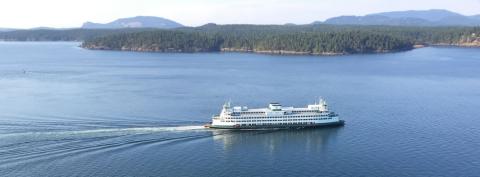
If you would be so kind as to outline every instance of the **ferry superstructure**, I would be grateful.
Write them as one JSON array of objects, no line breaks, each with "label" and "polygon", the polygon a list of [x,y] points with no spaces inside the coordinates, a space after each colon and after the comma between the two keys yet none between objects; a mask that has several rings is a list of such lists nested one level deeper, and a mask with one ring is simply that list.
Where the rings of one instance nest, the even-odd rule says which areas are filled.
[{"label": "ferry superstructure", "polygon": [[344,121],[339,119],[339,117],[336,113],[329,111],[326,101],[321,98],[318,103],[312,104],[302,108],[288,107],[282,107],[282,105],[278,103],[270,103],[267,108],[262,108],[250,109],[245,106],[231,106],[230,102],[225,103],[221,112],[219,115],[213,115],[211,123],[206,125],[207,128],[230,129],[253,129],[276,128],[300,128],[343,125]]}]

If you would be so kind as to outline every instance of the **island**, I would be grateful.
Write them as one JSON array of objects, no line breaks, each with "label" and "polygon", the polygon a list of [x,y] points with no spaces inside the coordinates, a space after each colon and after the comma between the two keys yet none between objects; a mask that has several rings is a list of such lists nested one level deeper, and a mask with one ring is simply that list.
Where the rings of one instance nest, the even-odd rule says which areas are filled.
[{"label": "island", "polygon": [[338,55],[368,53],[380,53],[404,51],[426,46],[445,46],[480,47],[480,27],[458,26],[400,26],[348,25],[314,24],[302,25],[224,25],[209,24],[197,27],[181,27],[169,29],[147,28],[92,29],[50,29],[20,30],[0,32],[0,41],[82,41],[81,47],[94,50],[111,50],[153,52],[248,52],[274,54],[309,55]]},{"label": "island", "polygon": [[84,41],[81,46],[88,49],[101,50],[112,50],[154,52],[246,52],[277,54],[324,55],[338,55],[364,53],[379,53],[403,51],[425,46],[434,45],[459,46],[480,46],[480,27],[403,27],[381,26],[335,25],[265,25],[221,25],[209,24],[200,27],[180,28],[172,30],[157,30],[117,34],[89,39]]}]

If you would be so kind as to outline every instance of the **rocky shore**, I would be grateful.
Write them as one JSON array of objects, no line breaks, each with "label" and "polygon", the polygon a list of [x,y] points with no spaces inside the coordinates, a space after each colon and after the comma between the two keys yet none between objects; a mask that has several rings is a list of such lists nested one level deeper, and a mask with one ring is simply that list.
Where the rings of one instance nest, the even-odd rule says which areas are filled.
[{"label": "rocky shore", "polygon": [[[222,48],[218,50],[207,49],[199,48],[194,48],[189,50],[185,50],[172,48],[168,48],[166,49],[153,46],[131,47],[124,46],[119,48],[114,48],[107,46],[102,45],[86,44],[85,43],[80,46],[83,48],[93,50],[111,50],[124,51],[147,52],[155,52],[178,53],[184,53],[207,52],[235,52],[258,53],[263,54],[286,55],[319,55],[323,56],[344,55],[352,54],[353,53],[326,52],[318,53],[306,51],[275,50],[261,50],[242,48]],[[475,38],[469,38],[456,43],[446,43],[424,44],[416,44],[408,48],[401,49],[395,50],[381,50],[370,52],[368,53],[385,53],[398,52],[405,51],[413,49],[426,47],[431,46],[436,46],[469,47],[480,47],[480,37]]]},{"label": "rocky shore", "polygon": [[[313,52],[298,51],[282,50],[256,50],[236,48],[223,48],[219,50],[210,50],[200,49],[200,48],[187,51],[182,50],[173,48],[165,49],[161,49],[153,47],[130,47],[112,48],[107,46],[89,45],[81,45],[80,47],[91,50],[104,50],[123,51],[146,52],[154,52],[177,53],[184,53],[207,52],[234,52],[257,53],[261,54],[284,55],[315,55],[324,56],[347,55],[352,53],[326,52],[319,53]],[[400,50],[386,50],[370,52],[368,53],[385,53],[405,51],[411,49],[402,49]]]}]

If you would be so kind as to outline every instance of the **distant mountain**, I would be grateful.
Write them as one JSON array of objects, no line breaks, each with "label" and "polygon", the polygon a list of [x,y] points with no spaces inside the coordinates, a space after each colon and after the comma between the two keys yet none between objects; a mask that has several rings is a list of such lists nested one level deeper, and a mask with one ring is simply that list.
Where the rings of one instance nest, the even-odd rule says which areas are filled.
[{"label": "distant mountain", "polygon": [[122,18],[109,23],[103,24],[99,23],[87,22],[82,25],[82,28],[91,29],[106,29],[127,28],[155,28],[170,29],[174,28],[183,27],[183,25],[174,21],[167,19],[159,17],[145,16],[138,16],[136,17],[126,18]]},{"label": "distant mountain", "polygon": [[392,18],[384,16],[376,15],[369,15],[367,16],[345,16],[335,17],[328,19],[324,22],[323,21],[324,24],[345,25],[385,25],[406,26],[429,26],[434,24],[426,20],[415,18]]},{"label": "distant mountain", "polygon": [[7,28],[0,28],[0,32],[4,32],[13,31],[17,29]]},{"label": "distant mountain", "polygon": [[74,28],[61,28],[47,27],[33,27],[35,28],[30,28],[26,30],[61,30],[76,29]]},{"label": "distant mountain", "polygon": [[471,18],[480,20],[480,15],[473,15],[475,16],[471,16]]},{"label": "distant mountain", "polygon": [[401,11],[387,12],[372,14],[370,15],[376,15],[388,17],[393,18],[414,18],[421,19],[429,21],[440,21],[445,18],[450,17],[464,17],[464,16],[458,13],[453,12],[446,10],[437,9],[433,9],[431,10],[417,10]]},{"label": "distant mountain", "polygon": [[465,16],[458,13],[453,12],[445,10],[434,9],[430,10],[417,10],[403,11],[387,12],[371,14],[364,16],[343,16],[330,18],[323,22],[314,22],[314,24],[318,24],[322,23],[324,24],[347,25],[381,25],[404,26],[480,26],[480,15],[472,16]]}]

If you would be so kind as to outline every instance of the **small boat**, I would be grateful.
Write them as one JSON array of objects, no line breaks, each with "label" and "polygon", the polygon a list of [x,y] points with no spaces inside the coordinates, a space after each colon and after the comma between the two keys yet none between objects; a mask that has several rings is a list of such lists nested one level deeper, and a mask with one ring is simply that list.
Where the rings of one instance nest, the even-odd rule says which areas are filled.
[{"label": "small boat", "polygon": [[210,128],[212,123],[210,122],[206,124],[205,123],[204,128]]}]

